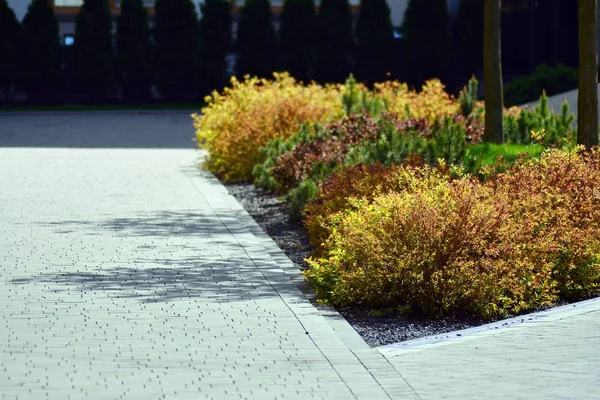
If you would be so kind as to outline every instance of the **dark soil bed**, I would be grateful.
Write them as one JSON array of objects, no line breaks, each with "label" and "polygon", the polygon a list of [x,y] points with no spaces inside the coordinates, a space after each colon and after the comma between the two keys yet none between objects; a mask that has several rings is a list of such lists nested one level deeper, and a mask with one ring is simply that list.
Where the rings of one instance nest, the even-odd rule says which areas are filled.
[{"label": "dark soil bed", "polygon": [[[310,248],[306,231],[301,223],[291,222],[287,216],[285,203],[274,195],[259,189],[255,189],[251,184],[224,184],[229,192],[234,196],[262,228],[278,245],[300,270],[306,268],[305,260],[310,254]],[[346,307],[337,310],[347,320],[367,343],[372,346],[377,346],[409,340],[453,331],[481,325],[483,321],[451,319],[441,320],[429,320],[416,318],[396,313],[379,316],[371,311],[366,309]]]}]

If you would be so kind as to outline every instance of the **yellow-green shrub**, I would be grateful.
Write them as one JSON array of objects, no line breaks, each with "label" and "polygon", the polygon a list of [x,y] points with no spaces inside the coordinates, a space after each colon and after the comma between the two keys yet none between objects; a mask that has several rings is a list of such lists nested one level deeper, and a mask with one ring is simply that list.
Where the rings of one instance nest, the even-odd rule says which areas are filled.
[{"label": "yellow-green shrub", "polygon": [[207,104],[199,115],[193,115],[197,140],[200,146],[205,147],[209,153],[205,163],[209,169],[229,181],[251,180],[252,176],[252,169],[258,160],[260,147],[275,138],[286,139],[297,132],[302,123],[309,122],[327,123],[338,119],[343,115],[340,97],[340,88],[332,86],[323,87],[315,84],[304,86],[298,83],[286,73],[276,73],[273,80],[260,79],[247,77],[241,82],[232,77],[231,87],[226,88],[223,93],[214,92],[204,100]]},{"label": "yellow-green shrub", "polygon": [[457,113],[460,106],[459,101],[447,93],[443,84],[438,79],[433,79],[426,82],[423,86],[420,92],[414,90],[410,90],[406,84],[395,81],[391,81],[375,84],[375,93],[383,99],[387,105],[389,112],[396,113],[402,118],[422,118],[426,119],[431,123],[435,120],[441,117]]},{"label": "yellow-green shrub", "polygon": [[600,183],[600,165],[598,152],[583,156],[573,151],[557,150],[544,154],[539,162],[531,161],[524,162],[484,183],[468,178],[449,180],[445,174],[424,167],[425,174],[399,170],[398,175],[405,183],[402,191],[379,194],[369,198],[351,198],[344,209],[326,216],[330,235],[324,242],[319,256],[308,260],[310,267],[304,274],[316,288],[319,296],[336,304],[363,304],[378,307],[398,306],[403,309],[432,316],[465,313],[491,318],[551,305],[559,299],[575,299],[597,294],[600,282],[600,210],[594,206],[596,189]]}]

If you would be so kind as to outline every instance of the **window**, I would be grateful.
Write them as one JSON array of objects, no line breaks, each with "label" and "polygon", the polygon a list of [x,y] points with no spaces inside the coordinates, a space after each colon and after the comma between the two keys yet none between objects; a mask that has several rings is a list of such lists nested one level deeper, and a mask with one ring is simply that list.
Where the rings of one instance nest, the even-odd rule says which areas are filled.
[{"label": "window", "polygon": [[68,47],[73,46],[74,44],[74,35],[72,34],[65,34],[64,37],[64,45]]}]

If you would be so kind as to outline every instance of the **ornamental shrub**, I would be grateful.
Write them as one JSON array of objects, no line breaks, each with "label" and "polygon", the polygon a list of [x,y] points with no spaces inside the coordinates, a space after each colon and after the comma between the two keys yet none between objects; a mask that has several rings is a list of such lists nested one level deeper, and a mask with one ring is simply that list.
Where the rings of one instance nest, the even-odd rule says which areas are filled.
[{"label": "ornamental shrub", "polygon": [[302,212],[307,204],[313,201],[318,192],[318,184],[310,178],[308,178],[303,181],[295,188],[289,192],[286,198],[288,205],[288,215],[292,221],[300,221],[303,215]]},{"label": "ornamental shrub", "polygon": [[399,174],[400,167],[396,165],[385,167],[379,163],[368,165],[361,164],[344,169],[334,174],[322,184],[320,189],[315,198],[304,210],[305,222],[311,244],[315,249],[314,255],[320,254],[323,247],[333,228],[332,223],[336,214],[352,207],[355,199],[363,199],[370,201],[379,194],[402,190],[405,182]]},{"label": "ornamental shrub", "polygon": [[414,153],[422,155],[426,153],[427,145],[427,139],[431,134],[431,126],[426,120],[420,119],[409,119],[396,122],[389,120],[380,122],[380,131],[378,137],[374,140],[370,141],[366,141],[350,149],[346,158],[346,165],[351,166],[361,164],[368,164],[381,163],[385,165],[389,165],[397,163],[402,163],[407,156]]},{"label": "ornamental shrub", "polygon": [[[389,174],[377,167],[358,167],[340,173],[324,184],[315,201],[307,209],[307,225],[312,242],[317,248],[304,274],[315,287],[319,297],[338,305],[359,304],[374,307],[398,307],[404,311],[436,317],[447,315],[466,314],[491,319],[551,305],[558,301],[579,299],[600,294],[600,210],[594,206],[600,181],[600,154],[596,151],[582,155],[576,150],[549,150],[539,158],[519,162],[506,172],[494,175],[485,183],[466,176],[451,180],[443,169],[397,167]],[[379,182],[397,182],[391,190],[380,190]],[[364,168],[380,169],[376,174]]]},{"label": "ornamental shrub", "polygon": [[445,91],[445,86],[437,79],[426,81],[420,92],[410,90],[406,84],[401,83],[394,81],[389,81],[381,83],[375,85],[375,93],[382,98],[385,103],[389,112],[398,114],[400,119],[409,118],[426,118],[430,123],[442,116],[447,115],[456,114],[460,106],[459,102]]},{"label": "ornamental shrub", "polygon": [[447,164],[456,165],[461,163],[466,150],[467,143],[479,143],[483,130],[483,126],[479,120],[468,119],[460,115],[442,117],[431,124],[425,119],[411,119],[395,121],[389,119],[379,122],[379,136],[374,140],[364,142],[350,149],[346,158],[346,165],[381,163],[387,165],[404,162],[405,158],[413,154],[418,154],[431,165],[437,164],[443,158]]},{"label": "ornamental shrub", "polygon": [[455,165],[460,163],[465,155],[467,138],[465,126],[456,119],[450,116],[447,116],[434,122],[432,129],[432,138],[427,143],[427,148],[424,155],[429,164],[433,165],[443,158],[448,165]]},{"label": "ornamental shrub", "polygon": [[372,116],[376,116],[387,107],[385,99],[369,91],[364,85],[357,83],[357,82],[353,75],[350,75],[346,81],[343,87],[342,102],[345,114],[348,115],[362,112],[366,112]]},{"label": "ornamental shrub", "polygon": [[517,109],[516,112],[505,113],[504,119],[505,131],[505,136],[509,143],[526,144],[533,142],[532,132],[543,132],[543,142],[545,145],[556,146],[574,142],[576,135],[576,130],[572,125],[574,118],[574,114],[570,112],[568,102],[563,103],[559,114],[554,113],[548,106],[548,98],[544,92],[540,98],[540,103],[531,109]]},{"label": "ornamental shrub", "polygon": [[317,137],[329,136],[329,132],[323,125],[304,123],[295,135],[287,139],[275,138],[260,149],[260,162],[253,167],[254,186],[274,191],[278,188],[277,183],[271,173],[271,169],[276,163],[277,159],[285,153],[290,151],[298,144],[307,143]]},{"label": "ornamental shrub", "polygon": [[552,277],[558,297],[565,300],[575,300],[599,294],[600,281],[600,211],[597,206],[600,177],[600,153],[596,150],[586,153],[581,153],[581,147],[568,150],[553,149],[543,154],[539,160],[532,159],[516,164],[511,170],[490,180],[489,184],[497,192],[505,193],[511,200],[511,214],[518,225],[520,235],[526,236],[528,240],[525,250],[544,260],[552,266]]},{"label": "ornamental shrub", "polygon": [[259,149],[275,138],[287,139],[296,134],[303,123],[312,122],[323,124],[339,119],[342,115],[339,88],[331,86],[323,87],[313,84],[305,86],[299,84],[287,74],[274,74],[274,79],[270,80],[246,77],[242,82],[232,77],[231,87],[225,88],[222,93],[215,92],[205,98],[207,105],[202,109],[202,113],[193,115],[197,140],[200,146],[206,148],[209,152],[205,164],[213,172],[228,181],[248,181],[252,179],[252,172],[254,165],[262,161]]},{"label": "ornamental shrub", "polygon": [[326,178],[339,166],[343,163],[351,146],[356,145],[368,140],[375,140],[379,135],[381,125],[365,113],[349,115],[341,123],[334,123],[329,126],[329,135],[318,137],[314,140],[296,145],[294,149],[280,156],[271,170],[273,177],[277,183],[277,189],[282,192],[286,192],[294,188],[307,178],[320,182]]}]

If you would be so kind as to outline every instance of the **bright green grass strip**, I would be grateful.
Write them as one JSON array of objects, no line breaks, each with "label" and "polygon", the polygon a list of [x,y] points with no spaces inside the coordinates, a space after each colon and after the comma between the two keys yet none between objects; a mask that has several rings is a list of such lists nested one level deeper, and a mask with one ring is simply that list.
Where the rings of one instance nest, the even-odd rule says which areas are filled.
[{"label": "bright green grass strip", "polygon": [[482,143],[468,146],[465,156],[463,159],[463,165],[469,170],[473,172],[478,171],[481,167],[497,165],[500,155],[503,161],[510,164],[514,163],[518,159],[521,154],[526,153],[530,157],[536,158],[540,156],[543,148],[536,144],[522,145],[524,144],[500,144]]}]

